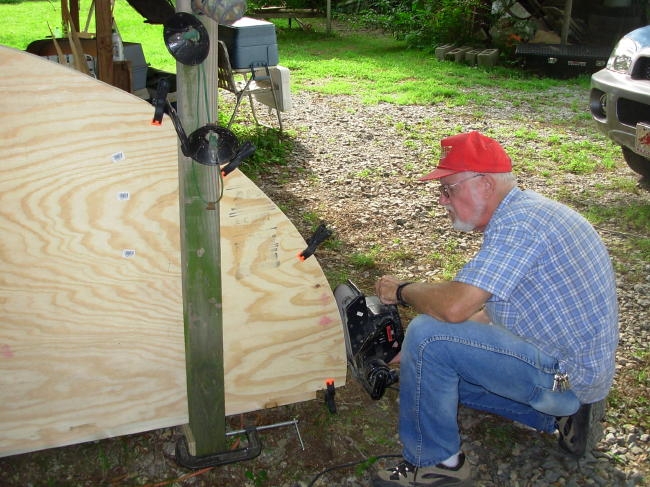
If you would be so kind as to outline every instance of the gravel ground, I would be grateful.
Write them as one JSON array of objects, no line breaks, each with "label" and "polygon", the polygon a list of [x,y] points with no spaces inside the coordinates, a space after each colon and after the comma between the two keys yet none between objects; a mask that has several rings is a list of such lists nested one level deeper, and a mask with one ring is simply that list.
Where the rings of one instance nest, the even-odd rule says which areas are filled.
[{"label": "gravel ground", "polygon": [[[469,109],[423,106],[361,105],[355,98],[304,93],[294,95],[294,109],[283,117],[287,128],[298,132],[298,143],[288,167],[264,175],[260,184],[275,201],[283,206],[297,226],[305,226],[309,214],[318,214],[334,231],[343,244],[336,252],[320,252],[319,260],[326,272],[329,266],[344,266],[345,255],[356,252],[369,252],[379,244],[383,255],[401,253],[409,256],[399,262],[378,258],[381,264],[370,270],[348,269],[370,295],[374,279],[385,272],[393,273],[405,279],[437,279],[441,271],[423,262],[423,257],[435,250],[449,250],[448,243],[454,241],[458,252],[466,259],[473,254],[480,242],[480,236],[453,233],[442,209],[438,208],[426,185],[416,181],[437,158],[415,138],[408,139],[408,127],[421,127],[425,119],[440,124],[429,130],[450,134],[456,129],[489,131],[493,126],[510,135],[500,140],[508,150],[522,142],[513,135],[525,125],[543,134],[546,128],[554,130],[553,120],[574,115],[572,106],[583,106],[588,94],[582,90],[558,88],[543,96],[563,102],[552,115],[520,103],[515,107],[501,104],[499,111],[476,118]],[[476,483],[483,486],[644,485],[649,481],[648,453],[650,449],[650,433],[635,424],[626,424],[615,407],[609,408],[604,425],[604,436],[594,451],[578,462],[562,454],[555,444],[555,439],[523,429],[505,429],[501,438],[497,432],[503,425],[485,428],[490,419],[469,410],[461,410],[464,449],[473,467]],[[583,175],[563,174],[550,179],[530,170],[517,171],[520,185],[553,197],[559,194],[575,196],[571,204],[581,210],[604,201],[614,204],[631,200],[647,205],[650,201],[648,186],[629,170],[621,158],[612,172]],[[621,339],[617,368],[639,367],[638,351],[645,350],[645,399],[638,404],[641,417],[649,417],[647,363],[650,297],[650,265],[639,258],[618,266]],[[601,235],[611,249],[618,249],[632,238],[614,220],[598,225]],[[595,191],[614,178],[633,181],[634,190]],[[589,117],[583,117],[583,126],[575,129],[575,139],[593,138]],[[515,168],[523,163],[513,156]],[[340,485],[367,485],[352,482]]]}]

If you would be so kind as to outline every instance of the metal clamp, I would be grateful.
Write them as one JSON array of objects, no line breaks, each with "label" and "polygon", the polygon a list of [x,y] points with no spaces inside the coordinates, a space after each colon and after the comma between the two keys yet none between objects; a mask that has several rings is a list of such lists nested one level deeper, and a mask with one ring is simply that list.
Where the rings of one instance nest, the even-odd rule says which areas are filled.
[{"label": "metal clamp", "polygon": [[180,438],[176,445],[175,459],[181,466],[191,469],[198,469],[234,463],[255,458],[261,453],[262,448],[256,428],[249,428],[244,431],[247,437],[248,442],[248,446],[235,450],[199,456],[194,456],[189,453],[186,437]]}]

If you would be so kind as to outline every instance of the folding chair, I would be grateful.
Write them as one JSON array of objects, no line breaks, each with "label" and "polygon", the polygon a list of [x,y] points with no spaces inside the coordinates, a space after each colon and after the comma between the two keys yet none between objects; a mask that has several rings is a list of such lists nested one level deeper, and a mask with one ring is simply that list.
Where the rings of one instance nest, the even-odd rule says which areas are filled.
[{"label": "folding chair", "polygon": [[[228,91],[234,94],[236,98],[236,102],[234,110],[226,127],[230,128],[244,96],[248,96],[253,116],[257,125],[260,125],[256,115],[253,99],[252,95],[258,93],[271,92],[278,120],[280,132],[282,132],[282,125],[281,114],[279,109],[276,88],[272,80],[269,68],[266,64],[255,65],[251,66],[250,70],[233,71],[231,65],[227,47],[223,41],[218,41],[218,87]],[[243,79],[239,81],[235,80],[235,74],[242,75]]]}]

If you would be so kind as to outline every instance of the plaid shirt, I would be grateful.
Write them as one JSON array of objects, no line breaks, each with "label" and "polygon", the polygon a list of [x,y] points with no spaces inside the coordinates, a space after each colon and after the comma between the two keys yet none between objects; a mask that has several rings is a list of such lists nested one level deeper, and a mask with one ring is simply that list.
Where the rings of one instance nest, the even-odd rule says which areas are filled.
[{"label": "plaid shirt", "polygon": [[618,341],[618,311],[614,273],[608,253],[598,234],[582,216],[568,207],[533,192],[514,188],[502,201],[485,230],[483,243],[479,252],[456,276],[454,280],[476,286],[493,294],[486,304],[486,311],[493,324],[504,326],[558,360],[561,371],[568,373],[572,388],[583,404],[606,398],[613,379],[615,364],[615,351]]}]

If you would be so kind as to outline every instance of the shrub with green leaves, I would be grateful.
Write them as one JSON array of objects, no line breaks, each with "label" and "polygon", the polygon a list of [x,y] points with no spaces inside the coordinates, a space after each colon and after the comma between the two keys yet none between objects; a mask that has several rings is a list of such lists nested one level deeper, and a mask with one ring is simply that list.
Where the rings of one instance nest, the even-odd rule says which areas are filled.
[{"label": "shrub with green leaves", "polygon": [[404,1],[376,0],[368,2],[367,7],[362,15],[366,23],[393,33],[399,39],[406,40],[410,47],[427,48],[433,48],[437,45],[448,43],[469,43],[478,41],[477,35],[480,31],[487,32],[493,20],[491,12],[491,2],[483,0],[426,0]]}]

